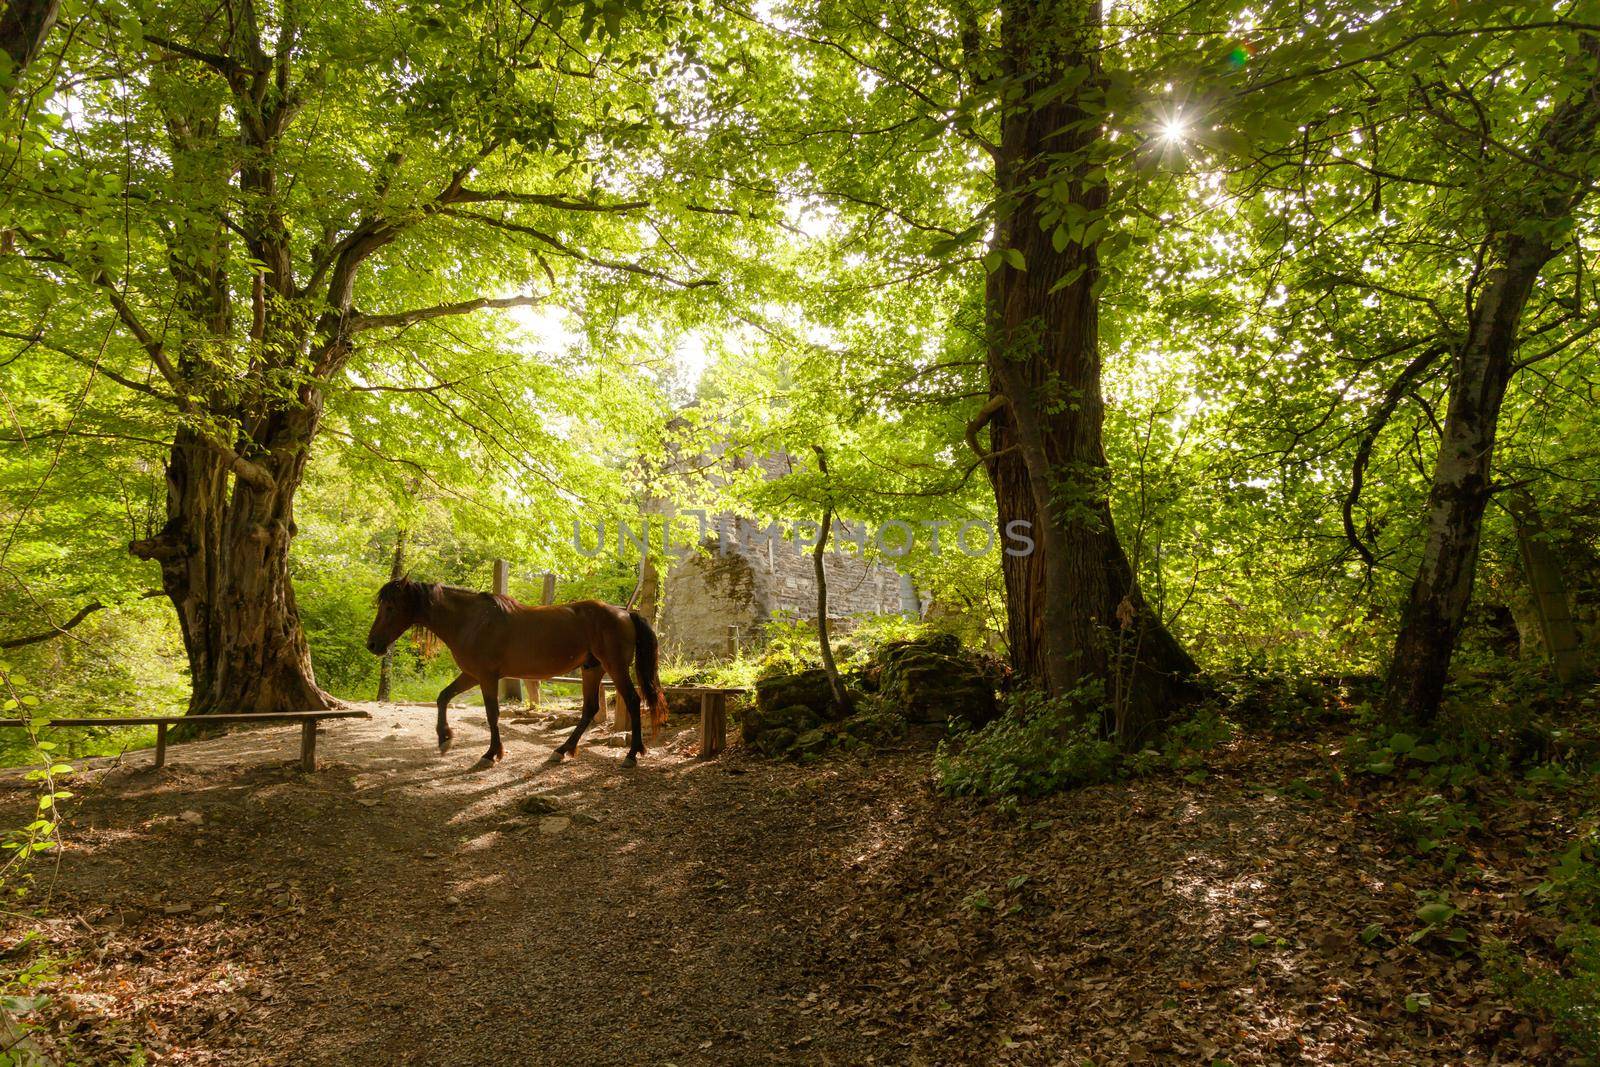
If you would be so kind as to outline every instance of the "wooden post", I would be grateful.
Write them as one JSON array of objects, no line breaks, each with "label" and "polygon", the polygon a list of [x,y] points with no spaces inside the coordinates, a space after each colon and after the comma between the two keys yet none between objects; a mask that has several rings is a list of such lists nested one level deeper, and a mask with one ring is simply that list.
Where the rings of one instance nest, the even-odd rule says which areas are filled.
[{"label": "wooden post", "polygon": [[[546,571],[543,576],[541,594],[541,604],[547,606],[554,604],[555,584],[555,574]],[[534,679],[526,681],[526,704],[531,709],[537,709],[540,702],[541,692],[539,680]]]},{"label": "wooden post", "polygon": [[631,729],[625,704],[615,689],[602,685],[602,701],[609,701],[611,710],[611,729],[615,732],[625,732]]},{"label": "wooden post", "polygon": [[[509,562],[504,559],[496,559],[493,564],[493,591],[500,595],[509,595]],[[501,678],[499,685],[499,698],[502,702],[511,701],[522,702],[523,696],[521,680],[516,678]]]},{"label": "wooden post", "polygon": [[709,759],[719,754],[726,748],[726,693],[719,691],[706,691],[701,694],[700,744],[699,759]]},{"label": "wooden post", "polygon": [[315,759],[315,753],[318,719],[307,719],[302,722],[301,750],[300,757],[302,771],[313,772],[316,766]]},{"label": "wooden post", "polygon": [[157,727],[154,768],[163,768],[166,757],[167,724],[161,722]]}]

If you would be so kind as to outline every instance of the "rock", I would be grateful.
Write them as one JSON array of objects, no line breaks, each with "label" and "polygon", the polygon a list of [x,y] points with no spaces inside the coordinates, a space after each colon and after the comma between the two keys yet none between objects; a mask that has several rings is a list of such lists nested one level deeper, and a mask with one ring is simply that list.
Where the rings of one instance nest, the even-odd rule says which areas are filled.
[{"label": "rock", "polygon": [[452,907],[458,906],[462,903],[461,899],[457,896],[451,895],[446,898],[445,904]]},{"label": "rock", "polygon": [[896,712],[911,724],[944,724],[954,721],[978,728],[999,716],[993,686],[977,658],[965,650],[953,635],[937,634],[921,639],[889,643],[878,652],[874,665],[881,707]]},{"label": "rock", "polygon": [[594,815],[588,812],[582,811],[576,811],[569,817],[574,825],[587,826],[597,825],[600,820]]},{"label": "rock", "polygon": [[758,750],[769,756],[780,756],[787,752],[794,744],[798,736],[795,730],[781,727],[762,732],[754,743]]},{"label": "rock", "polygon": [[819,727],[799,735],[795,740],[793,746],[793,753],[801,756],[818,755],[831,746],[833,739],[826,729]]},{"label": "rock", "polygon": [[173,903],[165,906],[163,910],[166,915],[181,915],[189,913],[192,909],[191,905],[187,903]]},{"label": "rock", "polygon": [[897,739],[904,735],[907,727],[904,719],[896,712],[870,707],[842,723],[842,730],[846,736],[867,745],[880,745]]},{"label": "rock", "polygon": [[186,810],[177,817],[182,821],[192,825],[200,825],[204,823],[204,817],[200,812],[193,810]]},{"label": "rock", "polygon": [[547,816],[539,819],[539,829],[542,834],[553,834],[565,831],[572,821],[568,816]]},{"label": "rock", "polygon": [[826,718],[831,714],[831,693],[825,672],[819,667],[793,674],[781,675],[760,679],[756,684],[756,702],[758,711],[765,712],[796,706],[804,706],[819,716]]},{"label": "rock", "polygon": [[530,815],[549,815],[560,811],[560,805],[555,801],[545,794],[536,793],[524,798],[518,805],[520,811]]},{"label": "rock", "polygon": [[799,734],[821,725],[821,718],[807,706],[798,704],[764,711],[759,708],[751,709],[742,716],[741,725],[742,736],[748,742],[757,742],[761,734],[778,729],[787,729]]}]

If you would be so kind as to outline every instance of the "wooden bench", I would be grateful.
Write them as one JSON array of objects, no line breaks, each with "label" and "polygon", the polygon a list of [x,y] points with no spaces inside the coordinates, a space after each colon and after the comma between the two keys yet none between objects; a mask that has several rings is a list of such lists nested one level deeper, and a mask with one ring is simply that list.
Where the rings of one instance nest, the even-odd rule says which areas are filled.
[{"label": "wooden bench", "polygon": [[[662,689],[668,695],[698,694],[700,698],[701,717],[700,722],[700,759],[708,759],[721,753],[726,747],[726,704],[728,695],[746,693],[747,689],[736,687],[716,687],[663,685]],[[627,718],[627,712],[621,700],[612,699],[611,728],[615,731],[624,731],[630,728]],[[581,678],[570,676],[557,676],[544,680],[553,682],[581,684]],[[608,677],[603,682],[602,694],[608,689],[614,691],[614,685]]]},{"label": "wooden bench", "polygon": [[[40,724],[49,727],[116,727],[154,725],[158,728],[153,767],[160,768],[165,764],[168,726],[183,724],[214,724],[260,722],[299,722],[301,726],[300,764],[305,771],[314,771],[317,726],[322,719],[369,718],[369,712],[353,709],[270,713],[227,713],[192,716],[172,716],[53,718]],[[17,720],[0,720],[0,726],[21,728],[27,724]]]}]

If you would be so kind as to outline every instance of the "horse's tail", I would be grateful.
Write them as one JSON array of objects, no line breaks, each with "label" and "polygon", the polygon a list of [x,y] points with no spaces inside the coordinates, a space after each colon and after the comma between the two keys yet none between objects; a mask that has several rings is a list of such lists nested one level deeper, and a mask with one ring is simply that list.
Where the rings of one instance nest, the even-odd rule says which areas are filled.
[{"label": "horse's tail", "polygon": [[652,737],[657,736],[667,720],[669,708],[659,677],[659,643],[655,632],[647,620],[636,611],[629,610],[629,615],[634,625],[636,634],[636,667],[644,698],[649,707],[652,726]]}]

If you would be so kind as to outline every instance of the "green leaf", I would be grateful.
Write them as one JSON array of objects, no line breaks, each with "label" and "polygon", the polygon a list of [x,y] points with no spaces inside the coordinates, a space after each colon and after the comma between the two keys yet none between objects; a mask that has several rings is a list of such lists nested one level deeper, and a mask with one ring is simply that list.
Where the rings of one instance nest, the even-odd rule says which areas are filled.
[{"label": "green leaf", "polygon": [[1449,921],[1457,913],[1457,909],[1445,902],[1431,902],[1418,908],[1415,914],[1418,918],[1427,923],[1434,925]]}]

